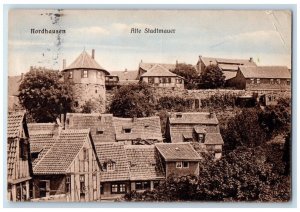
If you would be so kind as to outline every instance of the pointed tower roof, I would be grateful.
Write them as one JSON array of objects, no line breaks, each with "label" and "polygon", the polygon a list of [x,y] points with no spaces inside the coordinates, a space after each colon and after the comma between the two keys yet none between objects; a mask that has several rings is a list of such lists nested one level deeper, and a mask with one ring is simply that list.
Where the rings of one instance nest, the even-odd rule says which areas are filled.
[{"label": "pointed tower roof", "polygon": [[109,75],[109,72],[107,71],[98,64],[85,50],[75,59],[76,60],[72,63],[66,68],[62,71],[73,69],[86,69],[101,70],[105,72]]}]

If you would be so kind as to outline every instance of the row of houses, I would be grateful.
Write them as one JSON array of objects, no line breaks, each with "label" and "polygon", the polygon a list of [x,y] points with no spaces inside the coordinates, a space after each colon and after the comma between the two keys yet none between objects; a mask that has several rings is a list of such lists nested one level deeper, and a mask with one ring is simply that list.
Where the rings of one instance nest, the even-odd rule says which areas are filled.
[{"label": "row of houses", "polygon": [[[106,90],[110,90],[114,88],[129,84],[135,83],[144,82],[154,87],[177,89],[185,89],[184,84],[184,78],[172,72],[176,67],[178,62],[173,64],[151,63],[140,62],[137,70],[113,71],[108,71],[96,62],[95,57],[95,50],[92,50],[91,56],[84,50],[68,67],[64,59],[61,72],[63,76],[63,80],[71,83],[73,91],[74,101],[74,108],[76,112],[82,112],[82,106],[91,101],[97,104],[95,112],[105,113]],[[249,60],[243,59],[229,59],[204,57],[200,56],[195,68],[200,75],[208,65],[217,65],[223,72],[226,81],[225,86],[232,89],[239,89],[256,92],[261,91],[286,91],[291,89],[291,71],[285,66],[257,66],[251,57]],[[19,108],[18,101],[18,88],[23,78],[22,76],[8,77],[9,108]],[[31,67],[30,71],[40,70],[47,71],[46,69]]]},{"label": "row of houses", "polygon": [[170,143],[163,142],[160,126],[160,121],[158,117],[140,118],[127,119],[114,117],[110,114],[68,114],[56,123],[26,123],[25,112],[10,112],[8,118],[7,166],[8,170],[8,199],[14,201],[22,201],[32,199],[38,201],[45,200],[49,201],[58,199],[66,201],[97,201],[101,199],[115,199],[132,190],[141,191],[155,188],[160,181],[172,175],[181,176],[190,174],[195,175],[199,174],[199,164],[202,152],[211,152],[217,158],[221,157],[223,141],[219,131],[218,122],[214,114],[206,113],[176,113],[171,115],[168,121],[167,135]]}]

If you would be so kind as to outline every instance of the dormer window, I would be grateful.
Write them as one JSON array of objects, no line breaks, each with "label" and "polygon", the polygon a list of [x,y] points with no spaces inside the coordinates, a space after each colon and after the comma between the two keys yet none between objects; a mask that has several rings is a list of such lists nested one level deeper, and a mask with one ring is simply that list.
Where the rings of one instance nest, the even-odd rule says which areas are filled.
[{"label": "dormer window", "polygon": [[199,133],[198,135],[198,139],[199,143],[203,143],[204,141],[204,133]]},{"label": "dormer window", "polygon": [[182,114],[176,114],[176,118],[182,118]]},{"label": "dormer window", "polygon": [[116,163],[113,161],[111,160],[105,163],[105,165],[106,171],[109,172],[115,171]]},{"label": "dormer window", "polygon": [[96,134],[99,135],[103,134],[104,132],[104,130],[100,128],[97,128],[96,130]]}]

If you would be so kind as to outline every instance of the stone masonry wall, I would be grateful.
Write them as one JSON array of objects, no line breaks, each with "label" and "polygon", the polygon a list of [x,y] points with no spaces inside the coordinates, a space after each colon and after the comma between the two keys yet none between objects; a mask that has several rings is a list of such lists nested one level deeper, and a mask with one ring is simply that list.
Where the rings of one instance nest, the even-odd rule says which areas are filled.
[{"label": "stone masonry wall", "polygon": [[[189,99],[194,99],[194,100],[198,99],[201,105],[201,99],[205,99],[208,98],[213,95],[218,95],[233,94],[239,96],[252,96],[254,92],[255,93],[258,93],[259,96],[266,94],[267,95],[272,95],[278,98],[279,97],[291,97],[291,91],[289,90],[282,91],[262,90],[257,91],[253,90],[252,91],[248,90],[244,90],[222,89],[211,89],[191,90],[175,88],[152,88],[153,90],[154,96],[157,100],[162,97],[167,96],[179,97]],[[106,107],[108,108],[111,103],[113,96],[113,91],[106,91]]]},{"label": "stone masonry wall", "polygon": [[103,85],[93,84],[74,84],[73,87],[75,107],[75,111],[77,112],[81,112],[82,108],[82,107],[86,102],[90,100],[92,101],[94,106],[94,110],[91,112],[97,112],[101,113],[105,112],[105,103],[106,97],[105,88]]}]

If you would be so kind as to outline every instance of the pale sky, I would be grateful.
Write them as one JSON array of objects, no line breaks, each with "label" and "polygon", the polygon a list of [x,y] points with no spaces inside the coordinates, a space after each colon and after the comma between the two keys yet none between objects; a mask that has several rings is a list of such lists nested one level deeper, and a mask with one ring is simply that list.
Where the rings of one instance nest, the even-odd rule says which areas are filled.
[{"label": "pale sky", "polygon": [[[91,50],[95,49],[95,60],[107,71],[136,70],[140,61],[147,62],[169,63],[182,62],[196,65],[199,55],[207,57],[216,57],[248,59],[252,56],[258,65],[283,65],[291,67],[291,11],[271,11],[229,10],[225,11],[219,10],[175,10],[163,11],[155,10],[65,10],[61,11],[53,10],[35,10],[11,10],[9,14],[9,42],[8,46],[9,58],[9,75],[19,75],[28,71],[30,66],[40,66],[62,70],[62,60],[66,59],[68,66],[84,49],[91,54]],[[131,27],[146,28],[176,29],[176,34],[130,34]],[[67,34],[61,34],[59,43],[58,34],[30,34],[31,28],[38,29],[65,29]],[[60,18],[55,18],[55,13],[61,14]]]}]

